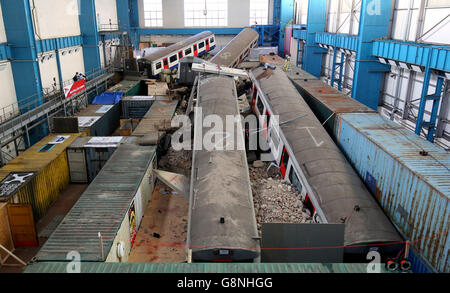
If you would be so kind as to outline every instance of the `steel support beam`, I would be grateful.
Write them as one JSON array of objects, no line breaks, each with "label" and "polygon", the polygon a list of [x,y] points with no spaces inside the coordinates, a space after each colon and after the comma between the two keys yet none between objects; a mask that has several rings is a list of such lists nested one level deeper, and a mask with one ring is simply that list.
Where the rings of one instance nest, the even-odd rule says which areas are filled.
[{"label": "steel support beam", "polygon": [[[417,135],[421,135],[422,128],[428,128],[427,140],[434,143],[434,135],[436,127],[436,123],[438,114],[439,105],[445,79],[444,75],[438,75],[437,80],[436,89],[434,94],[428,95],[428,94],[432,72],[429,66],[427,66],[425,73],[423,86],[421,96],[418,114],[415,132]],[[426,122],[425,123],[424,118],[426,107],[427,101],[432,101],[432,108],[430,116],[430,121]]]},{"label": "steel support beam", "polygon": [[379,103],[383,76],[383,72],[390,67],[383,64],[379,63],[377,58],[372,55],[372,49],[374,40],[380,38],[388,36],[389,30],[389,22],[391,15],[392,0],[377,1],[369,0],[362,0],[361,5],[360,27],[358,43],[358,49],[356,53],[355,67],[352,91],[352,97],[371,108],[377,110]]},{"label": "steel support beam", "polygon": [[279,55],[283,57],[285,56],[285,51],[286,43],[285,45],[286,37],[286,27],[289,22],[294,18],[294,0],[281,0],[280,13],[280,33],[278,49]]},{"label": "steel support beam", "polygon": [[79,5],[80,9],[79,14],[80,29],[83,37],[83,53],[86,76],[97,70],[101,67],[99,47],[99,43],[100,39],[99,34],[97,28],[97,22],[95,6],[95,0],[80,0]]},{"label": "steel support beam", "polygon": [[38,61],[38,54],[33,25],[33,20],[31,14],[30,2],[27,0],[18,0],[14,1],[8,0],[0,0],[7,39],[11,51],[12,67],[18,104],[21,111],[26,107],[30,97],[35,97],[38,102],[36,106],[42,104],[42,84]]}]

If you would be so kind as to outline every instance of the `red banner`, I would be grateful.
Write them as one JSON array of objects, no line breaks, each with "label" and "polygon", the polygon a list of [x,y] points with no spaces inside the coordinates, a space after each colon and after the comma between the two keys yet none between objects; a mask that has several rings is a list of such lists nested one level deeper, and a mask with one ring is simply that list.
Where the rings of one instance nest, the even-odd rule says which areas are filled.
[{"label": "red banner", "polygon": [[78,93],[86,89],[85,79],[82,79],[68,86],[64,87],[64,90],[65,98],[69,98]]}]

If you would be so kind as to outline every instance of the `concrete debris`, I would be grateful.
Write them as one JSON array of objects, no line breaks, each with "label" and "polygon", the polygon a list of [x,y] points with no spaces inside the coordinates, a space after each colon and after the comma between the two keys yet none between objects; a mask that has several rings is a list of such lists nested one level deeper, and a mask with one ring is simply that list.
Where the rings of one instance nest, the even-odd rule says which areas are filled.
[{"label": "concrete debris", "polygon": [[184,150],[179,151],[175,151],[171,146],[166,155],[162,157],[159,163],[159,169],[170,172],[182,174],[188,177],[190,177],[191,168],[192,164],[192,151]]},{"label": "concrete debris", "polygon": [[266,166],[267,165],[263,164],[265,163],[259,160],[257,160],[253,162],[253,167],[256,168],[262,168]]},{"label": "concrete debris", "polygon": [[[261,228],[263,223],[313,223],[312,219],[308,210],[304,208],[302,200],[301,202],[300,194],[294,186],[284,181],[279,173],[274,170],[278,168],[271,168],[268,175],[266,170],[270,164],[259,161],[263,165],[262,167],[249,166],[251,184],[259,234],[261,235]],[[257,163],[258,166],[261,164]]]}]

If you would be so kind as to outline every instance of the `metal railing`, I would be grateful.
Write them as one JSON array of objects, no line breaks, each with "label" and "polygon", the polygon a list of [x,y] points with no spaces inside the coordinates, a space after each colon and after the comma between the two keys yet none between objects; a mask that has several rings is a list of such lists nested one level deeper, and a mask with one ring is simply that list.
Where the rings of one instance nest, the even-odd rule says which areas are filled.
[{"label": "metal railing", "polygon": [[[4,107],[0,109],[0,124],[4,123],[13,118],[19,115],[24,114],[38,107],[44,103],[49,101],[55,98],[60,95],[63,95],[63,88],[68,85],[74,82],[72,78],[63,82],[63,85],[57,85],[57,87],[49,88],[44,88],[40,96],[37,94],[21,99],[17,102]],[[99,69],[97,68],[86,74],[86,83],[95,78],[107,72],[112,68]]]},{"label": "metal railing", "polygon": [[106,81],[113,76],[113,68],[106,68],[104,69],[96,70],[87,75],[86,89],[70,98],[66,99],[64,94],[62,91],[50,97],[47,101],[40,99],[37,102],[35,97],[29,97],[35,99],[32,101],[27,103],[26,108],[24,105],[20,105],[21,114],[11,118],[0,124],[0,141],[4,138],[25,127],[29,124],[41,118],[58,109],[66,108],[66,104],[75,100],[79,97],[85,95],[87,91]]}]

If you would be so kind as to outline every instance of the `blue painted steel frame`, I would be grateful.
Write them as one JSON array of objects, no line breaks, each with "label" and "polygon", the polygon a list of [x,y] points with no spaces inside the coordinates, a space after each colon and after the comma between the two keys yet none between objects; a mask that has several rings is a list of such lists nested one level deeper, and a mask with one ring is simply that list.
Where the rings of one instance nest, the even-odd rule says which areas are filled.
[{"label": "blue painted steel frame", "polygon": [[36,42],[37,51],[38,53],[50,51],[54,51],[58,49],[61,49],[76,46],[80,46],[83,44],[83,40],[82,36],[72,36],[68,37],[56,38],[52,39],[38,40]]},{"label": "blue painted steel frame", "polygon": [[7,38],[10,49],[12,62],[11,62],[18,104],[22,111],[29,99],[34,96],[38,98],[38,103],[33,106],[41,105],[42,101],[42,85],[37,57],[38,54],[29,0],[18,0],[12,1],[4,0],[0,0],[3,13],[3,19]]},{"label": "blue painted steel frame", "polygon": [[442,46],[422,44],[390,40],[376,40],[374,43],[372,53],[375,56],[398,61],[410,64],[427,67],[428,66],[433,69],[450,72],[450,46]]},{"label": "blue painted steel frame", "polygon": [[258,44],[260,46],[278,46],[279,40],[280,29],[279,25],[254,25],[250,27],[257,31],[259,35]]},{"label": "blue painted steel frame", "polygon": [[352,92],[352,97],[371,108],[377,111],[379,103],[383,76],[384,71],[389,70],[389,66],[380,63],[372,54],[372,49],[374,40],[388,36],[392,4],[392,0],[385,0],[376,2],[378,5],[377,9],[373,11],[373,0],[362,0],[361,5],[361,11],[358,44],[356,54],[353,85]]},{"label": "blue painted steel frame", "polygon": [[8,44],[6,43],[1,43],[0,46],[0,60],[4,60],[11,59],[11,50]]},{"label": "blue painted steel frame", "polygon": [[327,0],[309,0],[308,11],[308,22],[306,34],[306,43],[304,55],[304,60],[303,69],[318,78],[320,78],[321,74],[321,67],[323,54],[327,52],[327,51],[319,47],[315,41],[315,33],[325,32],[326,18],[327,4]]},{"label": "blue painted steel frame", "polygon": [[80,14],[79,16],[80,28],[83,39],[83,51],[84,59],[85,71],[87,75],[97,70],[101,67],[99,47],[98,47],[100,39],[99,34],[97,30],[97,23],[95,5],[95,0],[80,0]]},{"label": "blue painted steel frame", "polygon": [[[428,128],[427,140],[433,143],[440,99],[443,90],[444,78],[440,72],[450,72],[450,46],[440,46],[390,40],[376,40],[371,53],[375,56],[406,63],[413,65],[425,67],[425,73],[418,114],[415,131],[416,135],[420,135],[423,128]],[[428,95],[432,70],[438,71],[438,77],[435,94]],[[429,122],[424,121],[425,110],[427,101],[432,101],[432,109]]]},{"label": "blue painted steel frame", "polygon": [[339,48],[346,49],[353,51],[357,51],[358,47],[359,37],[354,35],[343,34],[323,33],[316,33],[315,38],[315,42],[321,44],[330,45],[330,46]]},{"label": "blue painted steel frame", "polygon": [[280,29],[279,42],[278,49],[279,55],[284,57],[285,53],[285,35],[286,25],[293,19],[294,15],[294,0],[281,0],[280,13]]}]

